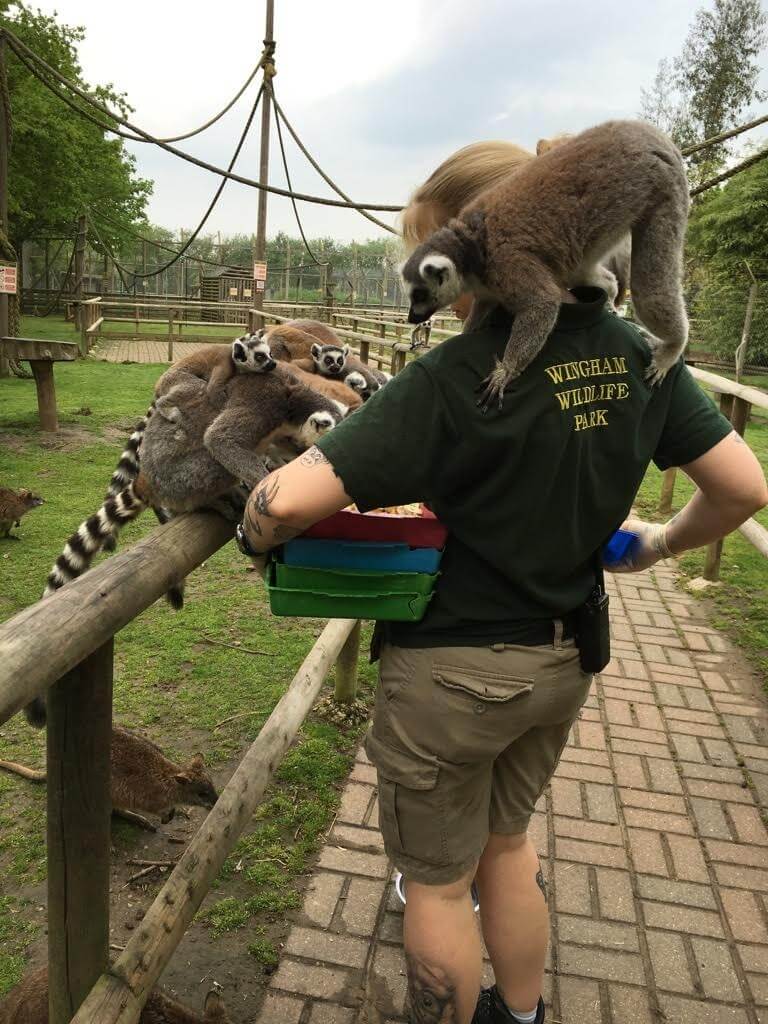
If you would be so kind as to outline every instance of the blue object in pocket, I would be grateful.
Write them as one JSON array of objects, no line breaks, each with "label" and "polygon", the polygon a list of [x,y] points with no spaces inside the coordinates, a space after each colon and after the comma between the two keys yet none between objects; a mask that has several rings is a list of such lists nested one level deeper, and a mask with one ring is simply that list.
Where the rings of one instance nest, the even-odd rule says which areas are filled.
[{"label": "blue object in pocket", "polygon": [[608,567],[622,561],[630,552],[633,546],[637,544],[638,538],[636,534],[632,532],[618,529],[604,545],[602,551],[603,564]]}]

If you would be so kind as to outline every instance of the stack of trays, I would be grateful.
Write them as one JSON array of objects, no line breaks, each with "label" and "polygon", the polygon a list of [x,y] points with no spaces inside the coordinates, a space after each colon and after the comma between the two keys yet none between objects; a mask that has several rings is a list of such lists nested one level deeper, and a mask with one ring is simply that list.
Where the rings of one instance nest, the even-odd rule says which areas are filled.
[{"label": "stack of trays", "polygon": [[283,616],[373,619],[383,621],[418,621],[424,616],[434,589],[447,530],[423,505],[419,516],[403,516],[381,513],[362,514],[344,510],[314,525],[302,537],[285,544],[268,565],[266,577],[272,613]]}]

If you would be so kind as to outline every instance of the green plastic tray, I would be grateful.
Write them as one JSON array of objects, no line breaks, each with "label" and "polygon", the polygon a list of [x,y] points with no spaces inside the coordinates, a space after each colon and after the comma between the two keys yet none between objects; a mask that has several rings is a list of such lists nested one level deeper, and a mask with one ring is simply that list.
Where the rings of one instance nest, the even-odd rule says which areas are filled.
[{"label": "green plastic tray", "polygon": [[428,595],[433,591],[438,574],[399,572],[380,572],[364,570],[332,569],[293,566],[275,562],[275,585],[281,588],[316,591],[328,594],[347,594],[351,592],[375,597],[382,594],[390,595],[398,593]]},{"label": "green plastic tray", "polygon": [[271,610],[277,616],[324,618],[354,618],[383,621],[421,621],[433,594],[421,594],[404,592],[398,593],[374,594],[364,592],[334,593],[286,588],[275,585],[275,563],[268,566],[266,578]]}]

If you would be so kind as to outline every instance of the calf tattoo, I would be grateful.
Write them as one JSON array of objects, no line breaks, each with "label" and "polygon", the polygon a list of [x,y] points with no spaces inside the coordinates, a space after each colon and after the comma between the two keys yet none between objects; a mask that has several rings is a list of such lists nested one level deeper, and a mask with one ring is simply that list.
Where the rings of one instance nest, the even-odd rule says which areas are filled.
[{"label": "calf tattoo", "polygon": [[448,979],[444,971],[437,967],[431,966],[414,956],[406,955],[408,979],[408,997],[412,1024],[455,1024],[458,1018],[455,988]]},{"label": "calf tattoo", "polygon": [[548,893],[547,884],[544,878],[542,869],[539,863],[539,868],[536,874],[536,883],[541,890],[544,898],[545,904],[548,904]]}]

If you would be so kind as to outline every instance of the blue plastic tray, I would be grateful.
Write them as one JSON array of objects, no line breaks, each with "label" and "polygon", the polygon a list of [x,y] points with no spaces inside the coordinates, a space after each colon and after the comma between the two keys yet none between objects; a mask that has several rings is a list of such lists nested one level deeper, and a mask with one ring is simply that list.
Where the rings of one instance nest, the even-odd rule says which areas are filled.
[{"label": "blue plastic tray", "polygon": [[404,544],[307,539],[299,538],[286,543],[283,547],[283,562],[288,565],[312,568],[354,569],[374,571],[434,573],[438,570],[443,550],[432,548],[411,548]]}]

